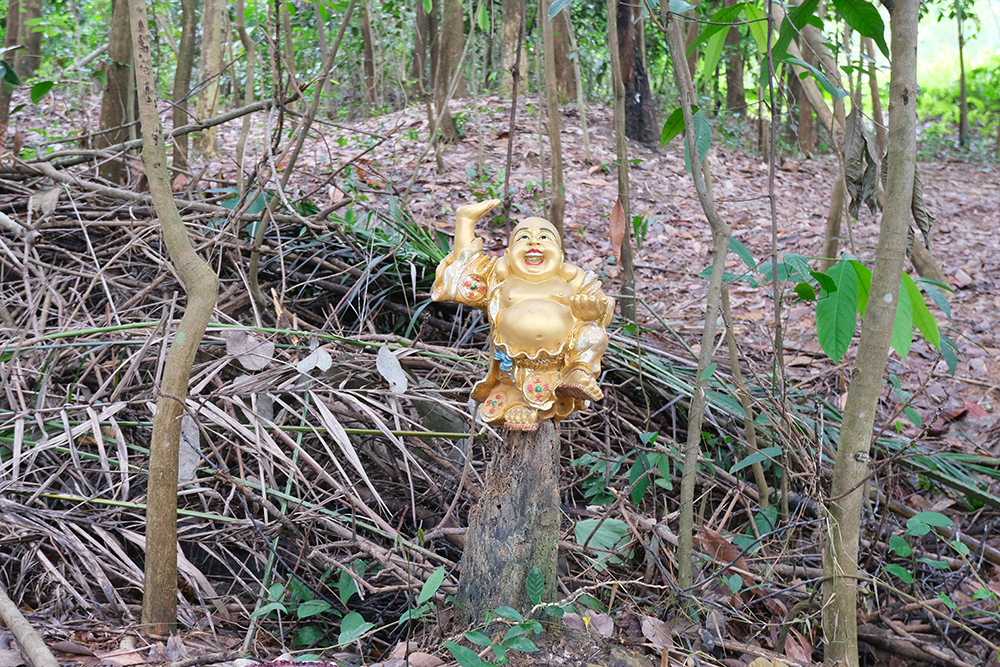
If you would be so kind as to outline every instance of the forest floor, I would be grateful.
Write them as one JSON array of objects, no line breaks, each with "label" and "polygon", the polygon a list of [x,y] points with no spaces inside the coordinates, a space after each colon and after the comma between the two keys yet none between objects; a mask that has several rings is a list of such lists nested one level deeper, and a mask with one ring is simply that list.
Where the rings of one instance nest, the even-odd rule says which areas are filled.
[{"label": "forest floor", "polygon": [[[891,352],[888,371],[896,376],[927,428],[921,429],[898,415],[899,400],[887,384],[875,423],[904,438],[916,438],[921,453],[956,452],[992,459],[1000,457],[1000,240],[995,228],[1000,216],[1000,167],[994,162],[949,161],[919,164],[927,206],[935,217],[933,254],[955,291],[949,295],[951,318],[931,306],[942,328],[958,344],[959,358],[956,374],[950,375],[940,353],[918,335],[906,360]],[[369,211],[380,214],[371,224],[394,217],[388,192],[403,195],[416,169],[416,177],[402,205],[418,225],[447,232],[453,228],[455,210],[466,203],[496,196],[502,191],[508,141],[509,108],[498,97],[453,102],[452,107],[465,133],[462,141],[442,148],[443,171],[438,170],[433,152],[424,155],[429,128],[424,108],[415,106],[361,122],[320,123],[299,160],[288,186],[288,199],[308,201],[321,209],[346,197],[354,197],[356,218]],[[691,353],[678,343],[678,337],[696,352],[705,316],[704,302],[707,281],[698,275],[711,264],[711,235],[686,168],[679,138],[664,148],[653,148],[630,142],[632,214],[645,217],[647,226],[636,259],[642,341],[693,367]],[[215,652],[236,650],[249,622],[223,614],[189,614],[183,641],[140,639],[138,649],[131,624],[113,615],[90,616],[85,599],[109,580],[86,581],[93,572],[68,565],[40,569],[50,574],[27,574],[37,551],[25,547],[46,534],[43,528],[13,521],[12,517],[32,517],[30,507],[0,498],[0,512],[14,528],[0,534],[0,543],[12,548],[10,559],[0,557],[0,572],[5,572],[11,598],[44,607],[29,618],[41,625],[62,663],[123,665],[177,661],[200,656],[207,662],[233,659]],[[793,596],[762,614],[777,621],[749,631],[741,618],[720,629],[709,624],[657,626],[657,618],[670,616],[655,597],[634,596],[632,605],[615,605],[616,587],[610,593],[611,616],[590,611],[586,623],[566,619],[566,633],[546,633],[539,654],[510,653],[511,665],[612,665],[682,664],[696,652],[703,664],[746,665],[753,657],[781,659],[796,665],[812,664],[819,637],[817,616],[795,628],[781,655],[772,652],[784,613],[798,598]],[[568,106],[561,119],[566,195],[566,259],[601,276],[608,294],[616,294],[619,275],[608,236],[608,220],[617,196],[610,110],[595,104],[588,110],[590,160],[585,160],[579,113]],[[958,667],[989,659],[979,645],[949,625],[944,630],[932,612],[921,617],[922,605],[904,609],[910,597],[885,594],[898,604],[862,610],[862,634],[866,634],[868,663],[898,666],[933,659]],[[723,142],[719,128],[709,157],[716,201],[722,217],[758,262],[771,256],[772,224],[768,194],[769,168],[760,156],[745,150],[737,131]],[[832,157],[782,156],[774,175],[777,253],[796,253],[814,260],[820,255],[832,181],[837,169]],[[837,365],[824,355],[817,341],[814,304],[789,297],[783,297],[783,350],[787,383],[818,399],[841,408],[853,362],[853,347]],[[947,513],[962,531],[978,537],[984,550],[1000,550],[999,508],[982,505],[974,513],[959,494],[926,484],[913,473],[897,470],[876,484],[906,508]],[[516,189],[515,216],[544,215],[546,141],[541,141],[537,99],[523,99],[517,119],[510,179]],[[775,309],[767,288],[740,282],[732,286],[733,329],[749,370],[765,379],[773,373]],[[38,106],[25,106],[16,122],[28,138],[26,146],[42,149],[41,140],[70,145],[55,138],[95,128],[99,101],[89,97],[71,114],[64,99],[50,95]],[[188,199],[209,188],[231,188],[236,180],[234,150],[240,124],[237,120],[219,128],[220,159],[193,161],[190,173],[174,180],[178,197]],[[925,554],[954,568],[947,590],[960,605],[972,605],[977,585],[1000,596],[1000,563],[982,557],[964,570],[961,560],[928,546]],[[636,437],[614,419],[666,406],[625,406],[635,397],[620,386],[586,423],[592,429],[614,424],[604,443],[609,451],[626,452]],[[436,665],[451,658],[441,645],[445,639],[460,640],[460,630],[449,626],[444,614],[418,637],[420,651],[438,655],[414,658],[410,664]],[[366,647],[362,657],[330,652],[322,657],[337,664],[400,665],[389,653],[400,632],[391,630]],[[718,504],[729,503],[729,511],[708,507],[701,544],[704,551],[716,539],[716,559],[733,548],[728,538],[716,537],[743,493],[730,490]],[[844,247],[864,262],[874,259],[879,220],[864,210]],[[601,510],[577,493],[588,476],[565,467],[567,510],[586,517],[602,517]],[[253,653],[260,659],[274,659],[288,644],[280,624],[254,634]],[[125,546],[142,527],[141,514],[94,514],[87,520],[122,533]],[[277,120],[257,113],[247,153],[258,164],[267,165],[266,132]],[[604,577],[585,567],[586,580],[574,567],[585,559],[574,554],[564,586],[576,592],[588,580],[598,589],[623,571],[609,569]],[[391,487],[401,510],[386,525],[415,536],[415,518],[407,516],[411,496],[391,479],[382,490]],[[249,321],[249,299],[226,290],[219,310],[235,321]],[[997,643],[999,632],[987,629],[1000,612],[995,600],[979,603],[973,624]],[[54,373],[35,372],[37,382],[63,383],[63,396],[74,396],[74,364]],[[136,267],[119,260],[114,276],[150,278],[148,258],[135,252]],[[631,514],[620,508],[621,516],[634,518],[643,536],[662,518],[662,507]],[[455,563],[460,542],[448,545],[439,536],[437,553],[421,566]],[[191,489],[192,509],[217,509],[225,494]],[[51,469],[41,466],[36,472],[21,470],[24,490],[46,489]],[[238,587],[232,582],[248,575],[230,563],[228,573],[213,575],[213,583],[221,592]],[[21,280],[4,268],[3,297],[13,310]],[[488,250],[498,252],[505,246],[502,228],[480,228]],[[348,361],[376,379],[375,354],[358,354]],[[15,430],[17,401],[9,388],[2,429]],[[794,553],[816,556],[809,531],[803,527]],[[448,463],[448,447],[426,454],[457,477],[459,471]],[[35,342],[67,321],[48,331],[12,334],[9,342]],[[24,195],[24,185],[1,185],[5,204]],[[341,535],[339,563],[348,563],[357,550],[343,546],[354,537]],[[17,654],[0,645],[0,667],[19,665]],[[933,571],[915,595],[935,600]],[[463,516],[479,494],[466,488],[458,512]],[[43,516],[54,526],[56,513],[85,511],[83,502]],[[717,585],[711,599],[736,606],[737,593],[719,595]],[[889,557],[871,546],[868,568]],[[384,580],[371,599],[386,600],[391,587]],[[379,620],[392,626],[400,611],[394,606],[395,618],[379,610]],[[871,519],[875,524],[886,521],[887,508],[880,507]],[[670,650],[655,636],[658,631],[675,638]],[[742,261],[732,254],[728,270],[742,272]],[[717,354],[720,368],[729,368],[724,346]],[[375,539],[361,550],[377,560]],[[987,480],[989,493],[1000,496],[1000,483]],[[793,564],[784,583],[792,590],[796,572]],[[156,287],[164,303],[169,302],[168,285]],[[134,484],[131,497],[126,484],[120,498],[139,499]],[[258,537],[244,526],[243,539],[252,544]],[[906,521],[898,513],[889,523],[899,529]],[[247,614],[246,600],[227,608]],[[464,399],[449,395],[447,399],[461,411]],[[32,181],[30,188],[52,187],[50,182]],[[201,387],[221,382],[207,374]],[[362,611],[373,622],[371,601]],[[716,524],[714,511],[724,511],[726,517]],[[871,544],[888,538],[871,533]],[[135,590],[111,577],[117,588]],[[636,559],[640,580],[643,570],[641,557]],[[454,491],[454,478],[441,485]],[[946,645],[944,651],[927,651],[935,645]],[[45,538],[66,548],[57,536]],[[114,217],[127,219],[119,206]],[[369,341],[388,340],[371,333]],[[130,571],[120,581],[135,581]],[[33,383],[29,392],[45,393]],[[911,642],[905,652],[897,642]],[[48,235],[72,234],[54,229]],[[40,508],[37,494],[29,502]],[[657,612],[643,617],[644,608]]]}]

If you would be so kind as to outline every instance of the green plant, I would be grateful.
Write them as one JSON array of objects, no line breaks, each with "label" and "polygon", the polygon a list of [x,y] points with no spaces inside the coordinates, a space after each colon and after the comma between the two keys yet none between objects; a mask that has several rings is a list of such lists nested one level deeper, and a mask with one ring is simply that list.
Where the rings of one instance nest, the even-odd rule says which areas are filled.
[{"label": "green plant", "polygon": [[542,630],[541,622],[531,619],[527,620],[517,611],[506,605],[486,614],[486,627],[495,620],[505,621],[510,625],[500,640],[495,641],[482,632],[474,630],[465,633],[466,639],[474,644],[492,649],[496,662],[489,662],[483,659],[472,649],[453,642],[443,644],[462,667],[478,667],[503,665],[510,661],[506,656],[508,651],[534,652],[539,649],[530,638],[534,634],[540,634]]},{"label": "green plant", "polygon": [[417,598],[416,606],[411,608],[401,616],[397,623],[398,626],[409,621],[421,619],[431,611],[431,607],[429,601],[439,589],[445,577],[445,569],[443,565],[432,573],[423,584]]}]

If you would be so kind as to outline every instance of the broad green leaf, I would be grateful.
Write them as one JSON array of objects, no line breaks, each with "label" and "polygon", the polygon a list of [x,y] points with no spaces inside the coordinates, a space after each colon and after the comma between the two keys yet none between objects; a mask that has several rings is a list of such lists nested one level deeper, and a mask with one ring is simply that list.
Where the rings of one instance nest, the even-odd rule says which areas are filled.
[{"label": "broad green leaf", "polygon": [[358,639],[371,629],[376,627],[374,623],[368,622],[357,612],[349,612],[341,621],[341,627],[338,639],[338,644],[347,644]]},{"label": "broad green leaf", "polygon": [[298,646],[311,646],[318,642],[323,637],[324,633],[319,627],[310,625],[298,629],[295,636],[294,644]]},{"label": "broad green leaf", "polygon": [[753,453],[745,457],[732,466],[729,472],[731,474],[757,463],[763,462],[780,456],[782,449],[780,446],[771,446]]},{"label": "broad green leaf", "polygon": [[534,565],[529,573],[526,583],[527,594],[532,604],[537,606],[541,602],[544,592],[545,583],[543,575],[537,565]]},{"label": "broad green leaf", "polygon": [[424,584],[418,597],[417,604],[421,605],[428,601],[437,591],[444,579],[445,575],[445,566],[441,566],[431,573]]},{"label": "broad green leaf", "polygon": [[758,49],[758,54],[765,54],[767,50],[767,13],[756,4],[752,3],[747,3],[744,10],[744,16],[749,22],[750,33],[754,40]]},{"label": "broad green leaf", "polygon": [[[937,599],[941,600],[948,608],[956,612],[958,608],[954,601],[949,598],[946,593],[941,593],[937,596]],[[975,599],[975,596],[972,597]]]},{"label": "broad green leaf", "polygon": [[891,341],[891,346],[899,355],[901,359],[905,360],[912,344],[913,336],[913,325],[912,306],[908,290],[901,283],[896,309]]},{"label": "broad green leaf", "polygon": [[[577,543],[581,545],[586,544],[598,551],[604,551],[613,552],[626,543],[629,539],[629,531],[628,526],[624,521],[617,519],[606,519],[602,521],[598,519],[584,519],[575,523],[574,534]],[[613,563],[619,563],[620,559],[609,554],[601,553],[594,565],[598,571],[605,571],[604,560]]]},{"label": "broad green leaf", "polygon": [[972,596],[972,600],[978,600],[995,598],[996,594],[986,588],[979,588]]},{"label": "broad green leaf", "polygon": [[670,0],[669,4],[669,8],[671,12],[679,14],[683,14],[695,8],[684,0]]},{"label": "broad green leaf", "polygon": [[433,8],[433,4],[432,0],[423,0],[423,5],[425,12],[429,14],[432,12]]},{"label": "broad green leaf", "polygon": [[862,35],[873,39],[884,56],[888,59],[890,55],[888,47],[885,41],[885,24],[877,8],[864,0],[833,0],[833,5],[848,25]]},{"label": "broad green leaf", "polygon": [[664,124],[660,138],[661,146],[665,145],[682,132],[684,127],[683,120],[683,113],[681,109],[677,108],[670,114]]},{"label": "broad green leaf", "polygon": [[465,633],[466,639],[475,644],[482,646],[491,646],[493,643],[489,637],[482,632],[473,630]]},{"label": "broad green leaf", "polygon": [[793,281],[808,280],[812,272],[807,258],[798,254],[783,254],[782,259],[788,266],[788,280]]},{"label": "broad green leaf", "polygon": [[857,277],[857,309],[863,321],[866,314],[867,305],[871,290],[871,285],[872,273],[868,268],[856,260],[850,260]]},{"label": "broad green leaf", "polygon": [[528,638],[522,636],[515,639],[506,647],[510,650],[515,650],[523,652],[534,652],[539,650],[535,643]]},{"label": "broad green leaf", "polygon": [[726,32],[718,32],[710,37],[703,52],[703,71],[709,76],[714,76],[716,67],[721,57],[726,37]]},{"label": "broad green leaf", "polygon": [[[790,8],[785,19],[781,24],[778,37],[772,44],[772,58],[777,61],[786,59],[788,48],[797,33],[810,23],[822,31],[823,27],[822,21],[816,14],[820,0],[806,0],[798,6]],[[761,49],[762,54],[767,49]]]},{"label": "broad green leaf", "polygon": [[461,667],[483,667],[486,663],[480,658],[476,652],[471,649],[460,645],[454,642],[446,642],[444,645],[451,653],[454,659],[458,662]]},{"label": "broad green leaf", "polygon": [[731,236],[729,243],[729,250],[737,254],[748,268],[752,270],[756,269],[756,261],[750,252],[742,242],[734,236]]},{"label": "broad green leaf", "polygon": [[[711,145],[712,135],[711,125],[705,115],[699,110],[694,113],[693,122],[694,122],[695,134],[699,162],[703,161],[707,155]],[[687,150],[687,143],[685,140],[685,162],[687,170],[691,172],[690,159]]]},{"label": "broad green leaf", "polygon": [[928,294],[937,307],[944,313],[950,321],[952,317],[950,304],[947,298],[943,293],[936,282],[923,278],[918,278],[916,282],[922,286],[924,291]]},{"label": "broad green leaf", "polygon": [[928,342],[940,349],[940,331],[937,323],[924,301],[923,296],[916,283],[907,274],[902,273],[902,281],[910,297],[913,324],[923,335]]},{"label": "broad green leaf", "polygon": [[282,613],[287,613],[287,608],[281,602],[272,602],[261,607],[252,613],[251,616],[256,618],[265,616],[274,611],[278,611]]},{"label": "broad green leaf", "polygon": [[477,15],[478,23],[480,30],[485,33],[489,33],[490,23],[487,8],[485,3],[481,3],[479,7]]},{"label": "broad green leaf", "polygon": [[4,68],[3,79],[4,80],[13,86],[19,86],[23,83],[11,65],[7,62],[3,60],[2,64]]},{"label": "broad green leaf", "polygon": [[940,570],[950,570],[950,565],[946,562],[929,558],[918,558],[917,561],[923,563],[927,565],[933,569]]},{"label": "broad green leaf", "polygon": [[38,104],[55,85],[53,81],[43,81],[32,86],[30,93],[31,99],[33,104]]},{"label": "broad green leaf", "polygon": [[553,0],[549,6],[548,17],[550,21],[563,9],[572,4],[572,0]]},{"label": "broad green leaf", "polygon": [[425,604],[421,606],[410,609],[402,615],[397,622],[397,626],[409,621],[418,619],[430,611],[430,606]]},{"label": "broad green leaf", "polygon": [[635,462],[631,468],[629,474],[629,480],[631,491],[630,495],[634,505],[638,505],[641,501],[649,485],[650,481],[649,475],[644,474],[651,468],[646,457],[645,453],[639,453]]},{"label": "broad green leaf", "polygon": [[954,376],[957,370],[957,347],[953,341],[947,336],[942,336],[942,344],[940,349],[943,357],[945,360],[951,375]]},{"label": "broad green leaf", "polygon": [[892,535],[888,543],[889,549],[900,557],[907,558],[912,554],[912,549],[908,542],[900,535]]},{"label": "broad green leaf", "polygon": [[900,566],[895,564],[892,564],[885,566],[884,571],[897,577],[905,583],[909,584],[913,583],[913,577],[909,572]]},{"label": "broad green leaf", "polygon": [[[695,39],[687,49],[687,55],[691,55],[698,47],[719,33],[727,34],[731,26],[725,25],[736,20],[744,7],[744,3],[738,3],[730,7],[726,7],[718,11],[712,16],[711,21],[705,28]],[[712,68],[704,67],[705,71],[714,71],[714,64]]]},{"label": "broad green leaf", "polygon": [[821,294],[816,307],[816,323],[818,339],[822,349],[835,363],[839,362],[846,352],[852,340],[856,326],[857,312],[857,275],[850,263],[845,261],[840,261],[828,270],[827,274],[837,286],[837,292]]},{"label": "broad green leaf", "polygon": [[723,581],[733,594],[737,594],[743,586],[743,580],[740,574],[734,574],[730,576],[722,576]]},{"label": "broad green leaf", "polygon": [[310,600],[299,604],[295,612],[299,620],[324,613],[331,609],[331,605],[324,600]]},{"label": "broad green leaf", "polygon": [[793,289],[794,293],[803,301],[815,301],[817,298],[815,290],[811,284],[804,282],[798,282]]},{"label": "broad green leaf", "polygon": [[810,271],[810,276],[816,280],[822,289],[828,292],[835,292],[837,288],[835,283],[825,274],[817,271]]},{"label": "broad green leaf", "polygon": [[501,606],[495,610],[496,615],[499,617],[514,621],[519,623],[524,621],[523,615],[516,610],[508,606]]},{"label": "broad green leaf", "polygon": [[970,555],[970,551],[969,547],[959,540],[953,540],[949,543],[956,552],[962,555],[966,556]]},{"label": "broad green leaf", "polygon": [[715,372],[717,367],[717,363],[713,362],[704,370],[699,379],[702,381],[704,381],[711,377]]},{"label": "broad green leaf", "polygon": [[933,527],[950,528],[954,526],[954,522],[947,516],[939,512],[931,511],[924,511],[917,514],[906,522],[909,527],[909,521],[919,521]]}]

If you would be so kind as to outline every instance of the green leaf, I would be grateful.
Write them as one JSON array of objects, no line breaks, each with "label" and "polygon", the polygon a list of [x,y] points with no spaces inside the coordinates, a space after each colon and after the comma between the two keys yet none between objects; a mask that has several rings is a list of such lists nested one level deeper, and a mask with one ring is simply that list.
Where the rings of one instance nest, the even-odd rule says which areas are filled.
[{"label": "green leaf", "polygon": [[473,630],[465,633],[465,636],[468,641],[481,646],[492,646],[493,644],[492,640],[482,632]]},{"label": "green leaf", "polygon": [[337,586],[338,594],[340,599],[345,605],[351,598],[351,597],[359,592],[355,580],[345,571],[341,570],[339,580]]},{"label": "green leaf", "polygon": [[962,555],[966,556],[970,555],[970,550],[968,546],[963,543],[959,540],[953,540],[949,543],[956,552]]},{"label": "green leaf", "polygon": [[756,261],[750,252],[742,242],[734,236],[731,236],[729,243],[729,250],[738,255],[746,266],[751,270],[756,269]]},{"label": "green leaf", "polygon": [[368,622],[357,612],[349,612],[341,621],[340,632],[338,638],[338,644],[347,644],[358,639],[371,629],[376,627],[374,623]]},{"label": "green leaf", "polygon": [[321,640],[324,633],[320,628],[313,626],[306,626],[297,630],[295,637],[294,644],[298,646],[310,646]]},{"label": "green leaf", "polygon": [[[628,542],[630,536],[628,526],[624,521],[617,519],[606,519],[602,521],[598,519],[584,519],[575,523],[574,534],[577,543],[581,546],[585,544],[599,551],[613,552]],[[606,569],[605,562],[616,564],[622,561],[617,557],[602,552],[594,565],[597,570],[602,572]]]},{"label": "green leaf", "polygon": [[496,615],[499,617],[514,621],[519,623],[524,621],[523,615],[516,610],[508,606],[501,606],[495,610]]},{"label": "green leaf", "polygon": [[950,528],[954,526],[954,522],[947,516],[939,512],[931,511],[924,511],[917,514],[906,522],[909,527],[909,521],[919,521],[933,527]]},{"label": "green leaf", "polygon": [[638,505],[641,501],[649,485],[650,481],[649,476],[644,474],[650,469],[645,453],[640,453],[630,470],[629,475],[629,482],[631,490],[630,496],[633,504]]},{"label": "green leaf", "polygon": [[423,0],[423,5],[425,12],[429,14],[431,13],[433,8],[433,4],[432,0]]},{"label": "green leaf", "polygon": [[310,600],[300,604],[296,609],[297,618],[301,620],[307,618],[324,613],[331,609],[331,605],[324,600]]},{"label": "green leaf", "polygon": [[857,260],[850,260],[857,276],[857,309],[863,321],[866,313],[868,299],[870,295],[872,274],[869,269]]},{"label": "green leaf", "polygon": [[548,20],[550,21],[563,9],[572,4],[572,0],[553,0],[549,6],[548,15]]},{"label": "green leaf", "polygon": [[835,363],[839,363],[846,352],[852,340],[856,326],[857,313],[857,275],[848,261],[840,261],[828,270],[827,275],[837,284],[837,291],[821,295],[817,302],[816,311],[817,336],[822,349]]},{"label": "green leaf", "polygon": [[713,35],[709,38],[703,52],[703,67],[702,71],[706,73],[710,76],[714,76],[715,69],[721,57],[727,34],[728,33],[720,31]]},{"label": "green leaf", "polygon": [[941,593],[936,597],[942,601],[948,608],[954,611],[957,611],[957,606],[945,593]]},{"label": "green leaf", "polygon": [[749,29],[758,49],[758,54],[765,54],[767,50],[767,33],[768,31],[767,12],[754,3],[746,3],[744,11],[744,16],[749,22]]},{"label": "green leaf", "polygon": [[430,575],[424,584],[418,597],[417,604],[421,605],[428,601],[437,591],[444,579],[445,574],[445,570],[444,566],[440,566]]},{"label": "green leaf", "polygon": [[811,271],[808,259],[802,255],[796,254],[786,254],[781,257],[787,268],[787,280],[807,280],[813,272]]},{"label": "green leaf", "polygon": [[895,564],[892,564],[885,566],[884,571],[897,577],[905,583],[909,584],[913,584],[913,577],[909,572],[900,566]]},{"label": "green leaf", "polygon": [[669,8],[672,13],[683,14],[695,8],[684,0],[670,0],[669,4]]},{"label": "green leaf", "polygon": [[13,86],[18,86],[22,84],[21,80],[10,63],[6,61],[2,61],[3,69],[4,67],[3,80],[4,80]]},{"label": "green leaf", "polygon": [[744,583],[740,574],[734,574],[730,576],[722,576],[723,581],[733,594],[739,593]]},{"label": "green leaf", "polygon": [[683,120],[683,114],[682,109],[677,108],[670,114],[664,124],[660,138],[661,146],[665,145],[682,132],[684,127]]},{"label": "green leaf", "polygon": [[913,336],[913,325],[912,308],[909,293],[901,283],[892,334],[891,343],[892,347],[903,360],[905,360],[911,347]]},{"label": "green leaf", "polygon": [[907,541],[901,535],[891,535],[888,546],[891,551],[904,558],[908,558],[912,553],[912,549]]},{"label": "green leaf", "polygon": [[55,85],[53,81],[43,81],[32,86],[30,93],[33,104],[38,104]]},{"label": "green leaf", "polygon": [[793,289],[793,290],[800,299],[804,301],[814,301],[817,299],[816,292],[811,284],[804,282],[798,282]]},{"label": "green leaf", "polygon": [[411,608],[401,616],[397,622],[397,626],[409,621],[418,619],[430,611],[430,606],[425,604],[419,607]]},{"label": "green leaf", "polygon": [[885,24],[877,8],[863,0],[833,0],[833,5],[848,25],[862,35],[873,39],[884,56],[888,59],[890,55],[888,47],[885,41]]},{"label": "green leaf", "polygon": [[810,271],[810,275],[816,280],[822,289],[828,292],[835,292],[837,289],[836,283],[824,273],[814,271]]},{"label": "green leaf", "polygon": [[529,652],[534,652],[539,650],[535,643],[531,639],[522,636],[515,639],[506,646],[510,650],[515,650],[528,653]]},{"label": "green leaf", "polygon": [[958,361],[957,356],[957,347],[953,341],[947,336],[942,335],[942,342],[941,349],[942,356],[945,360],[951,375],[954,376],[957,370],[957,365]]},{"label": "green leaf", "polygon": [[972,600],[978,600],[995,598],[997,596],[993,592],[986,588],[979,588],[972,596]]},{"label": "green leaf", "polygon": [[282,613],[287,613],[287,609],[285,605],[279,602],[272,602],[261,607],[252,613],[251,617],[257,618],[266,616],[274,611],[278,611]]},{"label": "green leaf", "polygon": [[[712,135],[711,125],[708,120],[702,112],[699,110],[693,114],[696,143],[699,157],[698,158],[699,162],[703,161],[707,155],[711,145]],[[685,140],[685,160],[686,168],[690,173],[691,169],[690,160],[687,150],[687,143]]]},{"label": "green leaf", "polygon": [[794,57],[786,56],[782,60],[800,67],[807,70],[835,101],[845,98],[848,94],[846,90],[834,86],[825,74],[817,68],[802,60]]},{"label": "green leaf", "polygon": [[714,361],[704,370],[700,377],[700,381],[704,381],[711,377],[715,373],[717,365]]},{"label": "green leaf", "polygon": [[485,664],[475,651],[466,647],[460,645],[454,642],[446,642],[444,645],[449,651],[461,667],[483,667]]},{"label": "green leaf", "polygon": [[940,331],[937,323],[923,299],[923,295],[915,282],[907,274],[903,273],[902,279],[910,298],[913,325],[920,331],[928,342],[940,349]]},{"label": "green leaf", "polygon": [[108,79],[107,72],[104,70],[94,70],[93,75],[98,81],[102,87],[107,87]]},{"label": "green leaf", "polygon": [[537,605],[541,602],[544,592],[545,583],[543,574],[536,564],[533,566],[527,578],[526,584],[527,594],[532,605]]},{"label": "green leaf", "polygon": [[[727,34],[730,28],[727,24],[736,20],[744,7],[744,3],[738,3],[730,7],[726,7],[717,11],[711,18],[711,23],[706,26],[704,30],[699,34],[687,49],[687,56],[693,54],[698,47],[709,40],[714,36],[720,33]],[[703,70],[707,72],[714,72],[714,65],[710,68],[705,66]]]},{"label": "green leaf", "polygon": [[927,565],[933,569],[940,570],[950,570],[950,565],[946,562],[942,561],[928,558],[918,558],[917,561],[923,563]]},{"label": "green leaf", "polygon": [[759,450],[745,457],[734,465],[729,471],[730,475],[738,471],[755,464],[779,457],[782,452],[782,446],[771,446],[761,450]]},{"label": "green leaf", "polygon": [[482,2],[479,6],[477,15],[478,23],[480,30],[485,33],[489,33],[490,25],[489,17],[486,4]]},{"label": "green leaf", "polygon": [[950,304],[947,298],[943,293],[936,282],[923,278],[918,278],[917,281],[939,309],[944,313],[950,321],[952,317]]}]

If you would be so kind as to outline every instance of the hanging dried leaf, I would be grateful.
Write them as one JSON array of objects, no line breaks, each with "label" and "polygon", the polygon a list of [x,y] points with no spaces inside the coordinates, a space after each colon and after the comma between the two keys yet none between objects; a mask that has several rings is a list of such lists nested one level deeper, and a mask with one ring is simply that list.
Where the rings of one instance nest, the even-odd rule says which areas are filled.
[{"label": "hanging dried leaf", "polygon": [[864,167],[867,147],[864,137],[864,128],[859,106],[855,104],[846,119],[844,145],[844,169],[846,181],[847,192],[850,198],[849,210],[852,217],[856,217],[861,201],[860,194],[863,188]]},{"label": "hanging dried leaf", "polygon": [[923,187],[919,174],[919,170],[915,165],[914,174],[913,191],[911,201],[911,212],[919,230],[921,231],[924,241],[925,247],[929,250],[931,246],[930,237],[931,230],[935,219],[929,212],[923,199]]},{"label": "hanging dried leaf", "polygon": [[621,266],[621,248],[625,235],[627,227],[627,222],[623,207],[619,198],[614,206],[610,216],[609,227],[609,236],[613,253],[617,263]]}]

